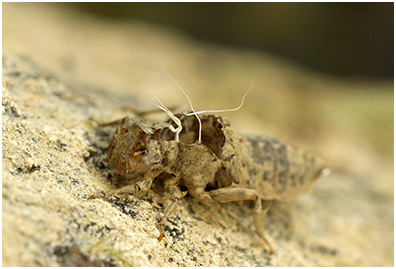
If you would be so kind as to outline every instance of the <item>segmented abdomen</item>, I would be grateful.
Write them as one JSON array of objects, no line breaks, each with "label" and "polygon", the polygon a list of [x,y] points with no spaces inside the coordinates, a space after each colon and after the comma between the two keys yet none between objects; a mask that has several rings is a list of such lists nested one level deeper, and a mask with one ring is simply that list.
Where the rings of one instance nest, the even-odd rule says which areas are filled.
[{"label": "segmented abdomen", "polygon": [[311,153],[305,152],[294,146],[283,143],[271,137],[253,136],[243,136],[242,144],[246,149],[251,161],[249,167],[249,173],[251,181],[250,187],[257,190],[263,199],[289,200],[302,193],[306,192],[312,184],[320,175],[323,170],[326,166],[325,162],[317,156]]}]

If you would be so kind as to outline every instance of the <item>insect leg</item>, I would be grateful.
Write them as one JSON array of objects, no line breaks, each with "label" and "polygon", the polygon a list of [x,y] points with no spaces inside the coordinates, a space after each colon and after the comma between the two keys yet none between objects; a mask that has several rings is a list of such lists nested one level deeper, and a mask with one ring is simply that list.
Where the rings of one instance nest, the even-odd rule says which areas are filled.
[{"label": "insect leg", "polygon": [[[188,190],[188,193],[195,198],[196,198],[206,203],[210,203],[217,202],[208,194],[210,193],[205,190],[206,184],[206,183],[202,176],[198,175],[194,175],[190,177],[189,182],[193,182],[194,184],[190,186],[187,186]],[[201,184],[196,184],[199,182]]]},{"label": "insect leg", "polygon": [[166,241],[165,232],[164,228],[168,219],[171,215],[176,209],[179,201],[179,198],[176,198],[171,201],[171,202],[166,208],[162,217],[158,225],[158,229],[160,233],[159,237],[158,238],[159,241]]},{"label": "insect leg", "polygon": [[169,194],[171,202],[170,203],[165,209],[164,214],[161,219],[158,225],[158,227],[160,234],[158,240],[161,241],[165,241],[165,233],[164,228],[166,224],[168,219],[176,209],[179,201],[181,197],[185,196],[187,192],[181,192],[178,186],[179,182],[179,178],[177,177],[172,177],[164,180],[164,188],[166,193]]},{"label": "insect leg", "polygon": [[[223,203],[238,201],[249,200],[253,200],[254,204],[253,219],[256,233],[257,233],[267,246],[269,250],[269,256],[272,256],[274,251],[272,246],[266,237],[263,231],[262,232],[262,227],[260,215],[262,207],[261,199],[256,191],[252,189],[244,188],[222,188],[210,191],[209,192],[210,196],[216,201]],[[265,208],[265,213],[268,211],[269,207]]]}]

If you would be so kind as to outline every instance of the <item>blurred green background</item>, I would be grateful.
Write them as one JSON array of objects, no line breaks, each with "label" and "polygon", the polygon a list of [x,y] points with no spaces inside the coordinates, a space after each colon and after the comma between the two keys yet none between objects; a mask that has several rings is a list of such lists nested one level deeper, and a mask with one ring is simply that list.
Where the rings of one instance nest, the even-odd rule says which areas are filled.
[{"label": "blurred green background", "polygon": [[110,3],[74,3],[73,7],[83,12],[99,16],[104,16],[119,20],[141,21],[173,27],[196,39],[239,48],[246,48],[268,52],[303,65],[312,70],[349,78],[381,79],[386,78],[393,78],[394,40],[394,3]]}]

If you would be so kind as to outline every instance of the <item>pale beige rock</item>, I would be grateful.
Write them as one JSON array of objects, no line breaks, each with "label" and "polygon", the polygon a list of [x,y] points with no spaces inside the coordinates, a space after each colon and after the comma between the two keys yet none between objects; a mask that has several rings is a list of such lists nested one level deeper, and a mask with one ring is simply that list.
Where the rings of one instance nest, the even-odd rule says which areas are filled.
[{"label": "pale beige rock", "polygon": [[[213,47],[190,40],[177,33],[140,24],[112,23],[80,15],[56,4],[4,3],[3,8],[3,65],[2,118],[3,151],[2,174],[3,266],[75,266],[82,265],[111,266],[393,266],[393,135],[393,84],[337,80],[304,71],[267,55]],[[186,100],[155,63],[155,58],[165,65],[189,93],[197,110],[237,106],[252,77],[256,76],[256,84],[240,111],[226,114],[237,131],[275,136],[321,154],[333,164],[333,174],[317,183],[312,192],[290,203],[275,203],[264,220],[266,233],[277,251],[270,261],[253,230],[250,204],[240,207],[233,204],[223,205],[237,219],[209,208],[190,197],[186,197],[170,220],[167,229],[169,240],[167,245],[157,241],[158,232],[156,225],[163,212],[164,199],[154,190],[142,197],[127,196],[105,200],[85,200],[88,196],[98,191],[116,188],[117,184],[106,164],[106,149],[114,128],[98,128],[89,118],[108,121],[123,117],[127,113],[119,108],[124,104],[139,108],[150,108],[152,95],[149,82],[151,78],[162,101],[168,105],[187,105]]]}]

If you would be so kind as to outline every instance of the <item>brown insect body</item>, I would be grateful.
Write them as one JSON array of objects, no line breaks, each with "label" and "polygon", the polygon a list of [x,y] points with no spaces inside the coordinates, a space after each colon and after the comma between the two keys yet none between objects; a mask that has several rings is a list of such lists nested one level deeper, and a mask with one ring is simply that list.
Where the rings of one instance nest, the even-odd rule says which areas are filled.
[{"label": "brown insect body", "polygon": [[312,153],[304,151],[290,144],[283,143],[272,137],[250,136],[243,137],[243,146],[248,151],[248,155],[251,157],[249,167],[250,181],[255,181],[249,185],[258,190],[262,199],[288,201],[306,192],[311,188],[313,184],[320,176],[327,165],[321,158]]},{"label": "brown insect body", "polygon": [[[238,136],[231,128],[229,122],[225,119],[218,116],[208,115],[202,117],[202,144],[210,148],[221,162],[214,179],[207,179],[206,189],[213,189],[229,187],[243,187],[254,189],[260,194],[260,198],[266,200],[290,200],[303,193],[309,190],[312,185],[321,174],[322,170],[327,167],[325,162],[319,157],[312,153],[306,152],[292,145],[283,143],[272,137],[258,136]],[[181,141],[187,144],[193,144],[197,139],[198,135],[198,123],[195,117],[187,117],[179,115],[183,125],[183,131],[180,136]],[[169,139],[175,135],[167,130],[162,134],[163,138]],[[190,156],[196,156],[194,153]]]},{"label": "brown insect body", "polygon": [[317,156],[306,153],[288,144],[284,144],[273,138],[267,137],[250,136],[240,137],[233,132],[228,121],[221,117],[210,115],[202,116],[202,142],[198,144],[198,121],[194,116],[176,115],[181,121],[183,129],[180,135],[180,142],[175,141],[175,134],[168,128],[171,122],[160,124],[149,124],[143,121],[124,118],[118,127],[110,144],[108,154],[109,167],[113,168],[118,175],[127,175],[132,173],[141,175],[141,180],[134,185],[124,187],[118,190],[91,196],[93,198],[125,193],[134,194],[149,189],[154,179],[159,177],[163,182],[165,193],[172,202],[166,209],[159,226],[160,232],[160,238],[164,238],[164,227],[168,218],[174,210],[178,201],[185,193],[180,191],[180,186],[185,186],[190,195],[205,202],[218,202],[222,203],[236,201],[250,200],[254,201],[254,223],[257,234],[262,238],[269,248],[272,255],[273,249],[261,230],[260,212],[261,208],[261,200],[287,200],[291,199],[307,190],[321,173],[325,166],[324,162]]}]

